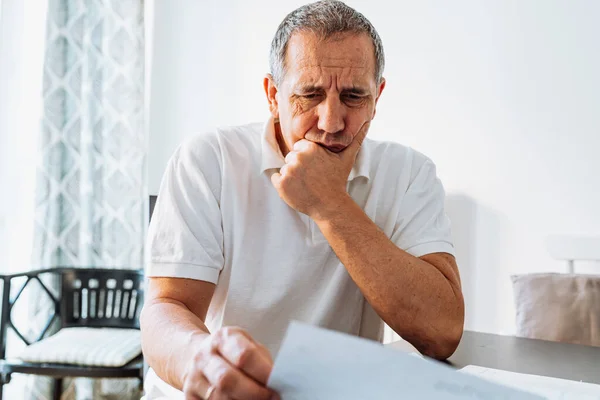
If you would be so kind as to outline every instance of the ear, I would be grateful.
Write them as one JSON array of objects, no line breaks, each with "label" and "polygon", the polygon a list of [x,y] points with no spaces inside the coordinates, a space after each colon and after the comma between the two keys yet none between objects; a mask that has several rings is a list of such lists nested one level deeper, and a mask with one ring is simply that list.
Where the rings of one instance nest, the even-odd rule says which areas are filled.
[{"label": "ear", "polygon": [[267,74],[264,79],[263,84],[265,92],[269,106],[269,109],[273,118],[279,118],[278,104],[277,99],[277,94],[278,90],[272,75],[271,74]]},{"label": "ear", "polygon": [[377,94],[375,102],[375,106],[373,112],[372,118],[374,118],[376,113],[376,106],[379,99],[385,87],[386,83],[385,77],[384,79],[383,77],[378,87]]}]

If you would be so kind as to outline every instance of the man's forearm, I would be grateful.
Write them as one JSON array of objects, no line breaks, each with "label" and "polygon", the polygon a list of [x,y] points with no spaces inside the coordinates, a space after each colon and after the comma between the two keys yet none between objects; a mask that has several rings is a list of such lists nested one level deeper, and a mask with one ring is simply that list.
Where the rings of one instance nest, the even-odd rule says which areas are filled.
[{"label": "man's forearm", "polygon": [[145,305],[140,318],[142,337],[142,346],[145,358],[148,363],[162,379],[172,386],[181,390],[187,365],[191,362],[191,358],[194,353],[189,350],[209,335],[208,330],[202,321],[184,305],[176,301],[166,300],[157,300]]},{"label": "man's forearm", "polygon": [[450,266],[435,266],[411,255],[398,248],[376,225],[350,197],[346,196],[335,202],[334,208],[320,212],[315,221],[337,255],[369,303],[390,327],[424,354],[441,359],[448,357],[454,350],[462,334],[464,315],[464,307],[459,278]]}]

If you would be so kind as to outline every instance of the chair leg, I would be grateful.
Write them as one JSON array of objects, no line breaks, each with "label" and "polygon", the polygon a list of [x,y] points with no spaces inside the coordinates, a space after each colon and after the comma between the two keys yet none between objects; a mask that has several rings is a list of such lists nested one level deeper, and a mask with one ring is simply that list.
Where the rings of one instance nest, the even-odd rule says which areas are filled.
[{"label": "chair leg", "polygon": [[0,377],[0,400],[4,399],[3,398],[3,386],[6,384],[10,383],[11,377],[11,375],[9,374],[1,374]]},{"label": "chair leg", "polygon": [[61,378],[55,378],[54,381],[54,389],[53,400],[60,400],[62,394],[63,386],[63,379]]}]

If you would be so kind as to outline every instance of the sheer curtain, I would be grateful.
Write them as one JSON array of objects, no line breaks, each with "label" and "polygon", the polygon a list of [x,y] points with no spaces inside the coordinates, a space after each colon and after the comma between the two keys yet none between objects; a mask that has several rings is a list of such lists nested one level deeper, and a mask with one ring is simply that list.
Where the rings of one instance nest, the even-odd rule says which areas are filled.
[{"label": "sheer curtain", "polygon": [[40,140],[40,163],[37,171],[34,264],[57,267],[61,265],[141,268],[143,264],[143,246],[145,227],[145,180],[146,140],[144,130],[144,37],[142,0],[85,1],[81,0],[49,0],[43,92],[44,110]]},{"label": "sheer curtain", "polygon": [[[63,266],[134,268],[143,268],[146,215],[146,137],[144,127],[144,6],[142,0],[50,0],[48,4],[45,58],[43,72],[43,98],[44,108],[39,145],[39,163],[37,171],[33,263],[44,267]],[[139,398],[136,379],[120,382],[113,380],[77,385],[76,398],[102,398],[107,395],[121,399]],[[31,389],[31,397],[42,398],[50,393],[49,382],[37,379]],[[35,314],[41,322],[47,319],[48,309],[36,308]],[[75,398],[72,385],[66,387],[64,398]]]}]

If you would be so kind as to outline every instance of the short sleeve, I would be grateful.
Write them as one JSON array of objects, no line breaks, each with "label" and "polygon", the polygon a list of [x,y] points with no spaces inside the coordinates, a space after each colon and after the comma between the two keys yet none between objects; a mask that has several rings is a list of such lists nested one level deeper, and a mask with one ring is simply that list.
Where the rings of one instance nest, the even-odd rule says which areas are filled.
[{"label": "short sleeve", "polygon": [[219,159],[218,143],[208,137],[191,140],[183,144],[175,153],[170,160],[163,177],[148,232],[147,245],[149,249],[149,261],[147,265],[146,275],[150,277],[169,277],[186,278],[217,283],[219,275],[224,263],[223,248],[223,236],[220,207],[221,169]]},{"label": "short sleeve", "polygon": [[415,257],[420,257],[428,254],[441,252],[455,255],[454,248],[452,243],[450,221],[445,212],[444,206],[445,200],[445,192],[443,186],[436,173],[436,168],[432,161],[417,152],[412,162],[413,170],[417,172],[412,174],[407,190],[402,199],[398,216],[391,238],[392,242]]}]

